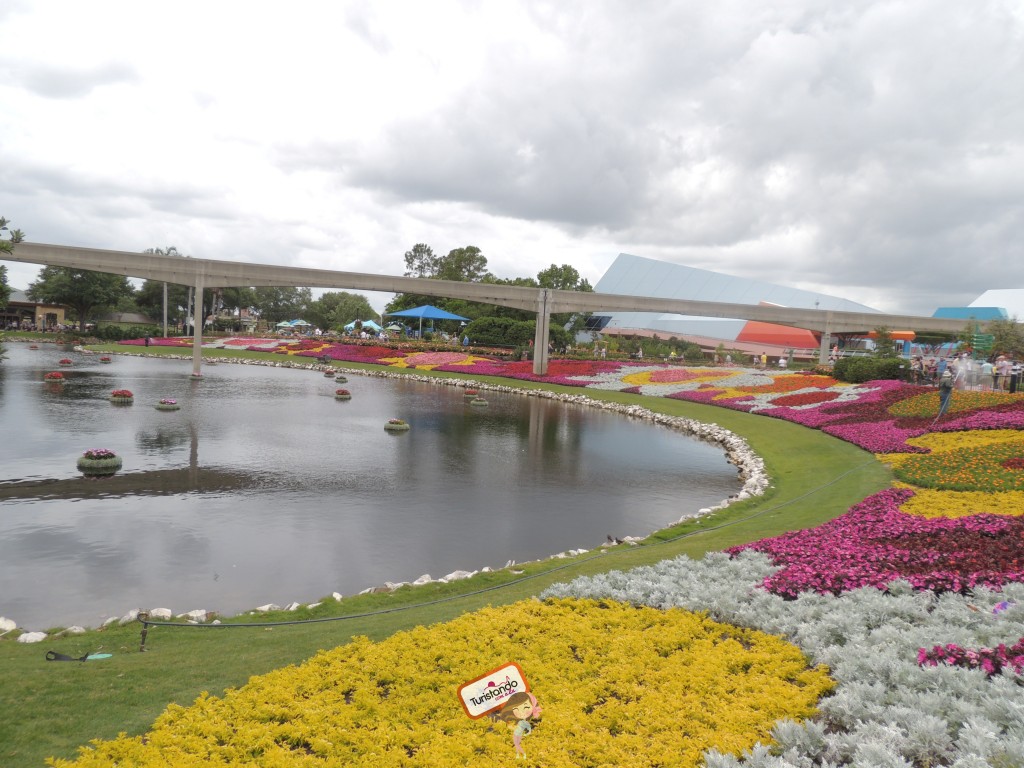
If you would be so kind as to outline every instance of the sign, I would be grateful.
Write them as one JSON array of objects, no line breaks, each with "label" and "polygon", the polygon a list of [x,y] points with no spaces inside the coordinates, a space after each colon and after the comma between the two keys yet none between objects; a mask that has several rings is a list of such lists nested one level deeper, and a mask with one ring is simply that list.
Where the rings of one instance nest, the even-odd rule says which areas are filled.
[{"label": "sign", "polygon": [[457,691],[466,715],[472,719],[477,719],[501,708],[510,696],[516,693],[530,691],[523,672],[517,663],[509,662],[463,684]]},{"label": "sign", "polygon": [[973,335],[973,348],[984,351],[991,350],[994,343],[994,334],[985,334],[977,333]]}]

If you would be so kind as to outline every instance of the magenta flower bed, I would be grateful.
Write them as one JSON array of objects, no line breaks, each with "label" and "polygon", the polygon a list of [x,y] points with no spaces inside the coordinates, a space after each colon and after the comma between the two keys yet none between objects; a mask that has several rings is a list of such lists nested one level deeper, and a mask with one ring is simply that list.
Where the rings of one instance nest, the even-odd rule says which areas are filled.
[{"label": "magenta flower bed", "polygon": [[1024,674],[1024,637],[1010,647],[1000,644],[995,648],[966,649],[956,644],[936,645],[930,650],[921,648],[918,653],[918,665],[923,666],[936,666],[940,663],[974,669],[981,669],[990,677],[999,673],[1005,668],[1009,668],[1018,674]]},{"label": "magenta flower bed", "polygon": [[781,569],[762,583],[768,591],[792,599],[805,590],[834,594],[869,586],[883,589],[888,581],[903,578],[917,588],[961,593],[981,584],[995,589],[1006,583],[1024,581],[1024,518],[983,515],[954,519],[927,519],[899,512],[899,506],[914,493],[905,489],[890,489],[869,497],[838,518],[815,528],[790,533],[726,550],[732,555],[747,549],[766,553]]},{"label": "magenta flower bed", "polygon": [[323,341],[315,343],[297,344],[293,342],[283,342],[281,351],[300,349],[297,355],[307,357],[318,357],[326,355],[333,360],[388,365],[379,361],[383,358],[405,358],[405,353],[399,350],[377,345],[339,344],[330,344],[325,347]]}]

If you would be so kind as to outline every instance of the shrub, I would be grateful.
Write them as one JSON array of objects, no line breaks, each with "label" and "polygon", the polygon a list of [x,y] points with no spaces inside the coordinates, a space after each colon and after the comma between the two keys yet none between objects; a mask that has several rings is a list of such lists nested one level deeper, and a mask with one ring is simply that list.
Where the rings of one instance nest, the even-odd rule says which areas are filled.
[{"label": "shrub", "polygon": [[904,362],[901,358],[883,358],[853,357],[839,359],[833,367],[832,374],[837,380],[852,383],[862,383],[868,381],[886,379],[898,380],[902,378]]},{"label": "shrub", "polygon": [[535,323],[531,321],[522,321],[501,317],[484,317],[473,321],[466,326],[463,333],[469,336],[474,345],[516,346],[525,346],[533,339],[535,332]]}]

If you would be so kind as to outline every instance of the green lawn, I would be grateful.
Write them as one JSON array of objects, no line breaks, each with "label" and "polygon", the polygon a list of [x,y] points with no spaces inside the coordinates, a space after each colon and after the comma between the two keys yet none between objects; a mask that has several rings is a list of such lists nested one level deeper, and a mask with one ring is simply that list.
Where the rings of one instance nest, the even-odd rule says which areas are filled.
[{"label": "green lawn", "polygon": [[[629,568],[684,554],[694,556],[790,530],[815,526],[842,513],[868,495],[889,486],[892,474],[869,453],[818,432],[774,419],[670,399],[587,390],[588,397],[644,406],[657,412],[715,423],[744,436],[765,462],[774,487],[762,498],[742,502],[706,518],[661,532],[638,547],[621,546],[564,560],[551,560],[516,568],[524,573],[496,572],[446,586],[437,584],[328,602],[316,609],[258,617],[259,622],[346,618],[312,623],[245,627],[235,618],[224,627],[173,628],[155,627],[149,631],[146,652],[139,652],[141,625],[134,624],[36,644],[0,641],[0,668],[4,669],[0,697],[0,765],[42,766],[48,756],[71,758],[92,739],[143,733],[169,704],[189,705],[203,690],[217,695],[271,669],[301,662],[319,650],[343,644],[356,634],[380,639],[402,629],[444,621],[482,606],[508,603],[537,594],[549,584],[600,571]],[[92,651],[112,653],[112,658],[82,663],[46,661],[48,649],[76,657]],[[281,359],[281,355],[214,351],[209,356]],[[532,387],[530,383],[493,379],[496,384]],[[124,351],[124,346],[93,346],[96,351]],[[581,394],[576,388],[546,387],[558,391]],[[680,497],[680,514],[693,507]],[[148,354],[167,353],[163,348],[149,348]]]}]

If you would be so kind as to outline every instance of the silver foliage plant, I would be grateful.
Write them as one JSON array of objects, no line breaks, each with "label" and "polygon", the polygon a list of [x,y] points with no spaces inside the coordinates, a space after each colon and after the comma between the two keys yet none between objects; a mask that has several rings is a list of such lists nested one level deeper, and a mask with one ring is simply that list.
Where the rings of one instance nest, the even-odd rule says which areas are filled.
[{"label": "silver foliage plant", "polygon": [[[970,596],[914,591],[906,581],[891,582],[886,591],[866,588],[836,596],[807,593],[789,602],[760,589],[760,583],[776,569],[762,553],[742,552],[737,558],[714,552],[697,561],[684,556],[627,572],[615,571],[551,586],[540,597],[607,598],[645,606],[704,611],[713,619],[782,636],[802,649],[812,665],[826,664],[838,687],[820,702],[818,718],[804,723],[781,721],[773,728],[774,745],[760,745],[738,757],[711,750],[704,755],[707,768],[836,768],[843,766],[891,768],[1024,768],[1024,680],[1010,669],[990,678],[981,670],[946,666],[920,667],[917,662],[918,649],[953,643],[970,648],[1011,645],[1024,635],[1024,584],[1008,584],[1000,593],[980,589]],[[1016,602],[1009,609],[995,614],[992,608],[1003,599]]]}]

